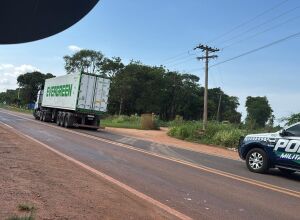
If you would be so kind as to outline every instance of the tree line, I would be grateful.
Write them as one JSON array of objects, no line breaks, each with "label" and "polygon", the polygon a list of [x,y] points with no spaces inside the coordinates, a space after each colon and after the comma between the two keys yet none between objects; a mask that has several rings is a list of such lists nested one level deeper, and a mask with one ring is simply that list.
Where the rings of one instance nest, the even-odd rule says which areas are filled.
[{"label": "tree line", "polygon": [[[82,72],[99,75],[111,78],[111,85],[108,104],[108,114],[124,114],[129,115],[147,113],[153,113],[159,116],[163,120],[173,120],[176,116],[180,116],[186,120],[201,120],[203,113],[203,104],[204,88],[199,84],[200,79],[197,75],[168,70],[163,66],[152,66],[146,65],[138,61],[132,61],[128,64],[124,64],[119,57],[107,58],[101,52],[92,50],[81,50],[70,56],[64,56],[66,73],[68,74]],[[9,104],[18,104],[23,105],[35,101],[38,89],[43,87],[45,79],[55,77],[49,73],[45,74],[38,72],[32,72],[20,75],[16,80],[20,88],[15,90],[10,90],[0,93],[0,102],[6,101]],[[233,123],[241,123],[241,114],[237,110],[240,103],[237,97],[228,95],[220,88],[210,88],[208,94],[208,117],[210,120],[227,121]],[[248,97],[246,102],[247,114],[246,122],[254,126],[264,126],[272,117],[272,110],[266,97]]]}]

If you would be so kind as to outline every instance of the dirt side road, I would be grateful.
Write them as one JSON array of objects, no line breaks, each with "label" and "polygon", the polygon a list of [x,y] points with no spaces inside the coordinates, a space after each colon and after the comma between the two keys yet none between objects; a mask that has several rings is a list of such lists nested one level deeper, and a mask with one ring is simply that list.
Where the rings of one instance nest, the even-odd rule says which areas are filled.
[{"label": "dirt side road", "polygon": [[67,161],[41,146],[13,133],[4,126],[0,125],[0,199],[1,203],[0,210],[0,219],[6,219],[15,215],[22,216],[29,215],[25,212],[18,211],[18,204],[25,204],[32,205],[36,208],[35,215],[35,219],[175,219],[158,208],[111,184],[78,166],[71,162]]},{"label": "dirt side road", "polygon": [[167,134],[168,129],[166,128],[161,128],[161,130],[142,130],[134,129],[118,128],[106,127],[105,130],[113,133],[117,133],[123,135],[130,136],[141,139],[161,144],[169,145],[174,146],[180,148],[191,150],[213,155],[222,156],[233,159],[238,160],[239,158],[238,153],[230,150],[219,147],[206,145],[202,144],[194,143],[182,140],[177,139],[169,136]]}]

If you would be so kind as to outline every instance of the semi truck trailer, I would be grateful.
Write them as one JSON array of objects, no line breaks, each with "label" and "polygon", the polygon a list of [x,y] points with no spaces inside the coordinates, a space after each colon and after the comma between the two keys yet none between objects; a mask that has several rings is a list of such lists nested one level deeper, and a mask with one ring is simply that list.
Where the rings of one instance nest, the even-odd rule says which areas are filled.
[{"label": "semi truck trailer", "polygon": [[72,74],[51,78],[45,80],[44,89],[38,91],[37,98],[33,114],[35,119],[47,122],[55,122],[57,125],[65,127],[84,127],[94,129],[98,129],[100,125],[100,115],[106,112],[110,84],[110,80],[97,75],[84,73]]}]

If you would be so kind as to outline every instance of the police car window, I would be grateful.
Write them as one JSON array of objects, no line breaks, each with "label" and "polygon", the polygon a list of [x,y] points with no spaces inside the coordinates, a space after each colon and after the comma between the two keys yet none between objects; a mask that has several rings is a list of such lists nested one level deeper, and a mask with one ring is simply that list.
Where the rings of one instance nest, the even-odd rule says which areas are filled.
[{"label": "police car window", "polygon": [[296,136],[300,137],[300,124],[298,124],[296,125],[291,127],[286,130],[288,134],[288,136]]}]

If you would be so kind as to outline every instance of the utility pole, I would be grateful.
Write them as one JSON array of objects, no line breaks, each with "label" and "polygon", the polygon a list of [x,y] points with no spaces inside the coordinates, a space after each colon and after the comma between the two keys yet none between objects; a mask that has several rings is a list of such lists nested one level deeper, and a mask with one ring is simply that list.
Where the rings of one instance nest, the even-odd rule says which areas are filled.
[{"label": "utility pole", "polygon": [[195,50],[200,49],[205,53],[204,56],[200,57],[197,57],[198,60],[205,60],[205,84],[204,97],[204,101],[203,120],[203,130],[205,130],[207,125],[207,119],[208,111],[207,113],[208,97],[208,67],[209,59],[213,59],[219,57],[216,55],[210,55],[210,53],[213,53],[219,51],[219,49],[210,47],[206,45],[200,44],[193,49]]}]

